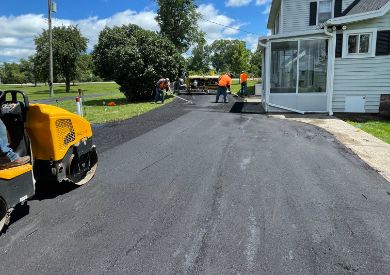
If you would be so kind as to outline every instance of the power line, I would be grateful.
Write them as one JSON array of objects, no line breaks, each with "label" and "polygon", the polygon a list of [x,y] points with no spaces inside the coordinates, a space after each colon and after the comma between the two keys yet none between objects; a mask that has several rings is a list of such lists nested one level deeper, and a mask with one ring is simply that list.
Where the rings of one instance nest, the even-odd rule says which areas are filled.
[{"label": "power line", "polygon": [[202,16],[201,15],[200,20],[201,20],[215,24],[226,28],[235,30],[240,32],[244,32],[249,34],[260,35],[258,36],[263,36],[263,34],[256,33],[244,30],[239,28],[235,28],[230,26],[227,26],[217,22],[213,21],[207,19]]}]

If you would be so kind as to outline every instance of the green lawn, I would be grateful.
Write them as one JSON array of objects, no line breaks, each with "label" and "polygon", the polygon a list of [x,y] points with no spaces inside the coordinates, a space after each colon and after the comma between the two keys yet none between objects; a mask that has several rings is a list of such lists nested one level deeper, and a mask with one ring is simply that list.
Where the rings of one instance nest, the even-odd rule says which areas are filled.
[{"label": "green lawn", "polygon": [[351,114],[343,113],[345,114],[339,113],[341,114],[337,114],[337,117],[356,127],[357,128],[369,133],[385,142],[390,144],[390,119],[382,117],[378,115],[372,114]]},{"label": "green lawn", "polygon": [[[127,119],[132,117],[137,116],[162,106],[162,104],[153,104],[151,101],[147,102],[143,102],[127,103],[123,93],[117,92],[110,95],[108,95],[95,98],[85,98],[84,105],[84,114],[86,119],[92,123],[104,123],[112,121],[117,121]],[[54,105],[65,109],[71,112],[76,113],[76,105],[74,100],[64,101]],[[173,96],[167,96],[164,105],[170,102],[173,100]],[[115,102],[116,106],[106,106],[110,102]]]},{"label": "green lawn", "polygon": [[[119,91],[117,83],[97,83],[93,84],[76,84],[75,86],[71,86],[71,93],[65,93],[65,85],[54,85],[54,91],[55,95],[52,99],[67,97],[71,97],[73,98],[62,102],[51,104],[63,108],[71,112],[76,113],[76,104],[74,99],[78,94],[78,89],[82,89],[85,95],[101,95],[96,97],[90,98],[86,97],[84,103],[84,108],[85,118],[92,123],[103,123],[111,121],[117,121],[127,119],[147,112],[162,106],[161,104],[154,104],[151,102],[142,102],[130,103],[126,102],[125,96]],[[18,86],[0,85],[0,90],[20,90],[25,91],[28,95],[30,100],[39,100],[52,98],[48,94],[48,87],[43,85],[38,87],[30,86]],[[165,104],[171,102],[174,98],[171,96],[166,98]],[[110,102],[115,102],[116,106],[106,106]]]},{"label": "green lawn", "polygon": [[[86,95],[89,94],[106,94],[118,91],[119,86],[115,83],[99,83],[95,84],[80,84],[72,85],[70,94],[65,92],[65,85],[54,85],[54,94],[53,98],[59,98],[71,96],[74,97],[78,94],[78,89],[82,89]],[[48,86],[41,85],[36,87],[32,86],[20,85],[0,85],[0,90],[20,90],[26,92],[28,95],[30,100],[34,100],[45,99],[51,98],[48,93]]]},{"label": "green lawn", "polygon": [[[254,95],[255,93],[255,89],[254,85],[260,82],[252,80],[249,80],[248,83],[247,94],[250,95]],[[231,88],[231,92],[236,94],[239,93],[239,92],[241,88],[241,84],[236,80],[232,82]]]},{"label": "green lawn", "polygon": [[355,120],[347,120],[347,122],[364,131],[371,134],[376,137],[384,141],[385,142],[390,144],[390,121],[388,120],[383,120],[379,119],[377,120],[368,120],[360,122]]}]

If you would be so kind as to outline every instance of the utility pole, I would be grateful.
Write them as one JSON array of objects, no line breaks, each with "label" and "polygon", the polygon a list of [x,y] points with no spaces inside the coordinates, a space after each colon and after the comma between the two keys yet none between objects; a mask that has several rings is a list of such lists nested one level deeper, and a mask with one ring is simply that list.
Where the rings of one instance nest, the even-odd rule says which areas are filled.
[{"label": "utility pole", "polygon": [[49,95],[52,96],[54,95],[53,86],[53,58],[52,39],[52,11],[53,7],[52,0],[48,0],[48,15],[49,35]]}]

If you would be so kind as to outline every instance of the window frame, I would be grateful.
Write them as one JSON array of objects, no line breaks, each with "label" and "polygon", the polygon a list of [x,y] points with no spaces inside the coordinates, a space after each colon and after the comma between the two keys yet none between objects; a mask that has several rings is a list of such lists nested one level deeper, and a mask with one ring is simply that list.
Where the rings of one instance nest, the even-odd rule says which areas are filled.
[{"label": "window frame", "polygon": [[316,0],[317,4],[317,13],[316,18],[317,26],[318,26],[325,23],[326,21],[324,23],[320,23],[319,21],[320,9],[320,2],[326,2],[324,1],[328,2],[330,1],[331,3],[331,18],[330,18],[327,20],[335,18],[334,17],[334,10],[335,0],[320,0]]},{"label": "window frame", "polygon": [[[343,32],[343,41],[342,58],[366,58],[375,57],[376,50],[377,30],[378,29],[373,28],[369,28],[369,29],[347,30]],[[360,53],[360,36],[365,34],[370,34],[369,49],[368,53]],[[357,53],[349,53],[349,37],[354,35],[358,36],[357,43],[356,48],[357,46]]]}]

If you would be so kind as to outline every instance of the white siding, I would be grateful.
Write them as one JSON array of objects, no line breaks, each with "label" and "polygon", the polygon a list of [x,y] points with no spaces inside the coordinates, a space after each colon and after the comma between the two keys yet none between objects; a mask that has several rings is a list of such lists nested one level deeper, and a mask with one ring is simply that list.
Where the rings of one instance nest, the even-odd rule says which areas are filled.
[{"label": "white siding", "polygon": [[309,26],[310,12],[310,0],[283,0],[283,13],[282,24],[283,28],[281,33],[285,33],[298,32],[313,30],[317,29],[317,26]]},{"label": "white siding", "polygon": [[[352,96],[357,95],[366,97],[365,111],[371,113],[375,113],[379,111],[380,95],[383,94],[390,94],[390,56],[380,56],[372,58],[359,58],[355,59],[347,58],[336,58],[335,63],[334,94],[333,92],[333,112],[344,112],[345,104],[345,96]],[[382,17],[370,20],[359,22],[354,24],[348,25],[348,30],[367,28],[378,28],[378,30],[390,30],[390,13],[389,13]]]},{"label": "white siding", "polygon": [[342,10],[344,11],[355,1],[353,0],[343,0],[342,5]]},{"label": "white siding", "polygon": [[390,12],[387,13],[387,14],[381,17],[369,20],[359,22],[352,24],[348,26],[348,29],[353,29],[372,28],[378,28],[378,30],[389,30],[390,28]]}]

